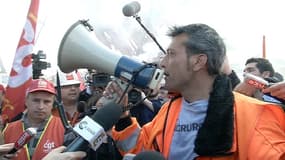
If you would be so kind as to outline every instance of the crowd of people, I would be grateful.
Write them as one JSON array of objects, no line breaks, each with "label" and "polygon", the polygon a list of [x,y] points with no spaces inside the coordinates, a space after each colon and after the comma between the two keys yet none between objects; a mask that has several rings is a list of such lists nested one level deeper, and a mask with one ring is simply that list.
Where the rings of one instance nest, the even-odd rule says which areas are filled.
[{"label": "crowd of people", "polygon": [[[282,75],[275,71],[272,64],[266,58],[250,58],[246,61],[244,71],[245,75],[243,80],[239,79],[235,72],[230,66],[226,53],[226,47],[220,35],[212,28],[205,24],[191,24],[183,26],[175,26],[169,30],[168,35],[171,39],[167,52],[161,61],[159,66],[165,73],[164,82],[158,90],[149,94],[149,90],[139,89],[133,90],[136,95],[134,100],[131,94],[126,94],[115,80],[110,80],[103,85],[97,86],[91,81],[84,90],[80,90],[80,82],[75,72],[69,73],[59,73],[60,84],[42,78],[33,80],[28,88],[25,101],[26,110],[17,120],[5,124],[2,128],[3,141],[0,147],[0,155],[2,159],[31,159],[35,160],[68,159],[121,159],[127,154],[137,154],[146,150],[160,152],[166,159],[173,160],[206,159],[219,160],[276,159],[280,160],[285,159],[285,116],[284,112],[285,86]],[[119,107],[132,106],[129,110],[123,112],[119,120],[108,133],[106,141],[95,151],[91,149],[85,151],[63,152],[66,148],[78,135],[67,129],[58,110],[57,101],[62,102],[62,106],[69,125],[73,127],[86,115],[91,115],[104,106],[104,100],[113,98],[115,92],[121,100]],[[29,128],[36,128],[36,133],[23,148],[14,153],[8,152],[15,147],[14,143],[22,133]],[[269,83],[261,88],[249,82],[248,74],[255,76]],[[5,88],[0,85],[0,105],[5,98]],[[57,98],[60,91],[61,99]],[[79,109],[81,103],[85,104]]]}]

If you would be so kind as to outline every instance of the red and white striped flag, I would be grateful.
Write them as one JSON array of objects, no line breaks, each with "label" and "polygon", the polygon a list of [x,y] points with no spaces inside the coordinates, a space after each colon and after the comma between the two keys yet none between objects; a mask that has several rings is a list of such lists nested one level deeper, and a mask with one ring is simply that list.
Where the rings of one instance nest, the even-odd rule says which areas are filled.
[{"label": "red and white striped flag", "polygon": [[85,86],[85,82],[81,75],[82,74],[78,71],[76,71],[76,73],[80,82],[80,89],[81,91],[85,89],[86,87]]},{"label": "red and white striped flag", "polygon": [[30,8],[27,15],[27,19],[20,38],[15,55],[6,90],[5,99],[6,97],[6,102],[2,108],[2,118],[4,122],[8,122],[14,117],[20,113],[24,111],[25,107],[24,105],[26,90],[28,88],[32,78],[32,59],[31,57],[34,45],[35,39],[37,21],[39,4],[39,0],[31,0]]}]

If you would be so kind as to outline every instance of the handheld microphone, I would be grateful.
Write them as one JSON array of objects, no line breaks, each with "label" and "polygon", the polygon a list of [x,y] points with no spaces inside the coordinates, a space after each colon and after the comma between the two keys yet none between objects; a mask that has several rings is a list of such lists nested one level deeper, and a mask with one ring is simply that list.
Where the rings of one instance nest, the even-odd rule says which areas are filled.
[{"label": "handheld microphone", "polygon": [[132,2],[127,4],[123,7],[122,11],[124,15],[128,17],[133,16],[134,16],[139,12],[141,7],[140,6],[139,2],[135,1]]},{"label": "handheld microphone", "polygon": [[84,117],[80,122],[76,124],[73,130],[79,135],[79,136],[72,141],[73,142],[69,144],[65,150],[65,152],[81,151],[85,151],[87,150],[89,146],[94,150],[95,150],[106,140],[107,136],[105,132],[112,128],[112,127],[119,119],[122,113],[122,107],[117,104],[113,102],[110,102],[94,113],[91,117],[87,116]]},{"label": "handheld microphone", "polygon": [[85,101],[79,101],[77,105],[77,110],[79,113],[83,113],[87,111],[87,105]]},{"label": "handheld microphone", "polygon": [[133,154],[126,154],[123,158],[123,160],[166,160],[161,153],[160,153],[156,151],[143,151],[138,154],[137,155]]},{"label": "handheld microphone", "polygon": [[81,119],[85,117],[85,116],[89,116],[94,114],[97,110],[96,106],[88,107],[85,101],[79,101],[77,105],[77,112],[79,113],[78,118],[79,119]]},{"label": "handheld microphone", "polygon": [[244,72],[244,76],[246,83],[252,86],[253,86],[258,89],[263,89],[270,86],[269,82],[268,82],[262,78],[254,75],[253,74],[245,73]]},{"label": "handheld microphone", "polygon": [[35,128],[27,128],[20,136],[16,142],[14,144],[14,148],[8,152],[8,154],[12,154],[16,152],[20,149],[26,144],[35,136],[37,132]]},{"label": "handheld microphone", "polygon": [[[256,89],[260,89],[261,90],[266,88],[272,85],[273,85],[273,83],[269,83],[269,82],[260,77],[258,77],[252,74],[246,73],[244,75],[246,83],[256,88]],[[265,93],[265,95],[269,96],[269,98],[271,97],[275,99],[275,101],[276,99],[278,104],[279,102],[283,104],[285,104],[285,100],[282,99],[271,95],[270,93]],[[274,100],[272,100],[270,101],[274,102]]]}]

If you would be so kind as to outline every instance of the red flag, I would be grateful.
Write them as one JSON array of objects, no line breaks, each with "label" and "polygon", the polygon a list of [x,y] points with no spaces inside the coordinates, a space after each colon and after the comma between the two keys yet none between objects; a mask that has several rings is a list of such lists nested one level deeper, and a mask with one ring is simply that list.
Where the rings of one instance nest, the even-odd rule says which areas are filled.
[{"label": "red flag", "polygon": [[27,15],[27,19],[20,38],[16,51],[12,67],[9,78],[5,96],[6,100],[2,109],[2,117],[5,122],[10,121],[14,117],[20,113],[24,111],[25,107],[24,105],[26,90],[28,88],[32,78],[32,60],[31,55],[33,50],[35,38],[37,21],[38,12],[39,4],[39,0],[31,0],[30,8]]},{"label": "red flag", "polygon": [[85,85],[84,79],[82,77],[80,72],[78,71],[76,71],[76,73],[80,82],[80,89],[81,91],[85,89],[86,88]]},{"label": "red flag", "polygon": [[266,58],[266,40],[265,35],[263,35],[262,48],[262,58]]}]

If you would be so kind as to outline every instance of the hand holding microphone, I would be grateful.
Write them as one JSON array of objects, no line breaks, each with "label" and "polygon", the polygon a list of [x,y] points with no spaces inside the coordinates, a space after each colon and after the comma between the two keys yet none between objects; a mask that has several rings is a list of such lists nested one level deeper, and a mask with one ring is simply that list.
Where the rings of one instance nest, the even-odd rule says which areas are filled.
[{"label": "hand holding microphone", "polygon": [[18,139],[14,144],[14,146],[8,153],[8,154],[12,154],[16,152],[23,147],[35,136],[37,132],[35,128],[27,128]]},{"label": "hand holding microphone", "polygon": [[[245,81],[248,85],[252,86],[256,89],[258,89],[264,92],[264,94],[268,95],[268,96],[273,98],[280,102],[280,103],[285,104],[285,97],[280,96],[272,95],[272,93],[268,91],[271,89],[272,91],[272,88],[274,89],[275,87],[278,88],[281,87],[281,90],[279,91],[282,91],[282,89],[285,91],[285,83],[283,83],[283,89],[282,86],[282,83],[275,85],[273,84],[275,83],[270,83],[264,79],[248,73],[244,73]],[[274,86],[273,85],[275,86],[273,87],[270,86]],[[266,89],[269,88],[271,88],[270,89]],[[279,87],[277,86],[279,85]],[[285,94],[283,95],[285,96]]]},{"label": "hand holding microphone", "polygon": [[96,150],[103,142],[107,137],[106,132],[107,131],[111,129],[114,124],[118,121],[122,111],[121,107],[118,104],[114,103],[110,103],[95,112],[95,114],[90,117],[86,116],[81,121],[76,124],[73,130],[79,135],[79,136],[68,145],[64,152],[82,151],[86,151],[90,146],[93,150]]},{"label": "hand holding microphone", "polygon": [[15,143],[10,143],[6,144],[0,145],[0,159],[9,158],[7,159],[13,158],[17,156],[17,154],[13,153],[15,154],[7,154],[7,152],[9,152],[12,148],[13,150],[14,144]]},{"label": "hand holding microphone", "polygon": [[271,95],[279,98],[285,100],[285,82],[279,82],[275,84],[273,84],[273,85],[269,87],[264,89],[263,92],[266,93],[270,93]]},{"label": "hand holding microphone", "polygon": [[4,156],[0,158],[4,159],[9,159],[13,158],[17,156],[16,152],[26,145],[36,134],[36,129],[34,128],[28,128],[22,133],[15,143],[10,143],[2,145],[0,145],[0,156]]}]

